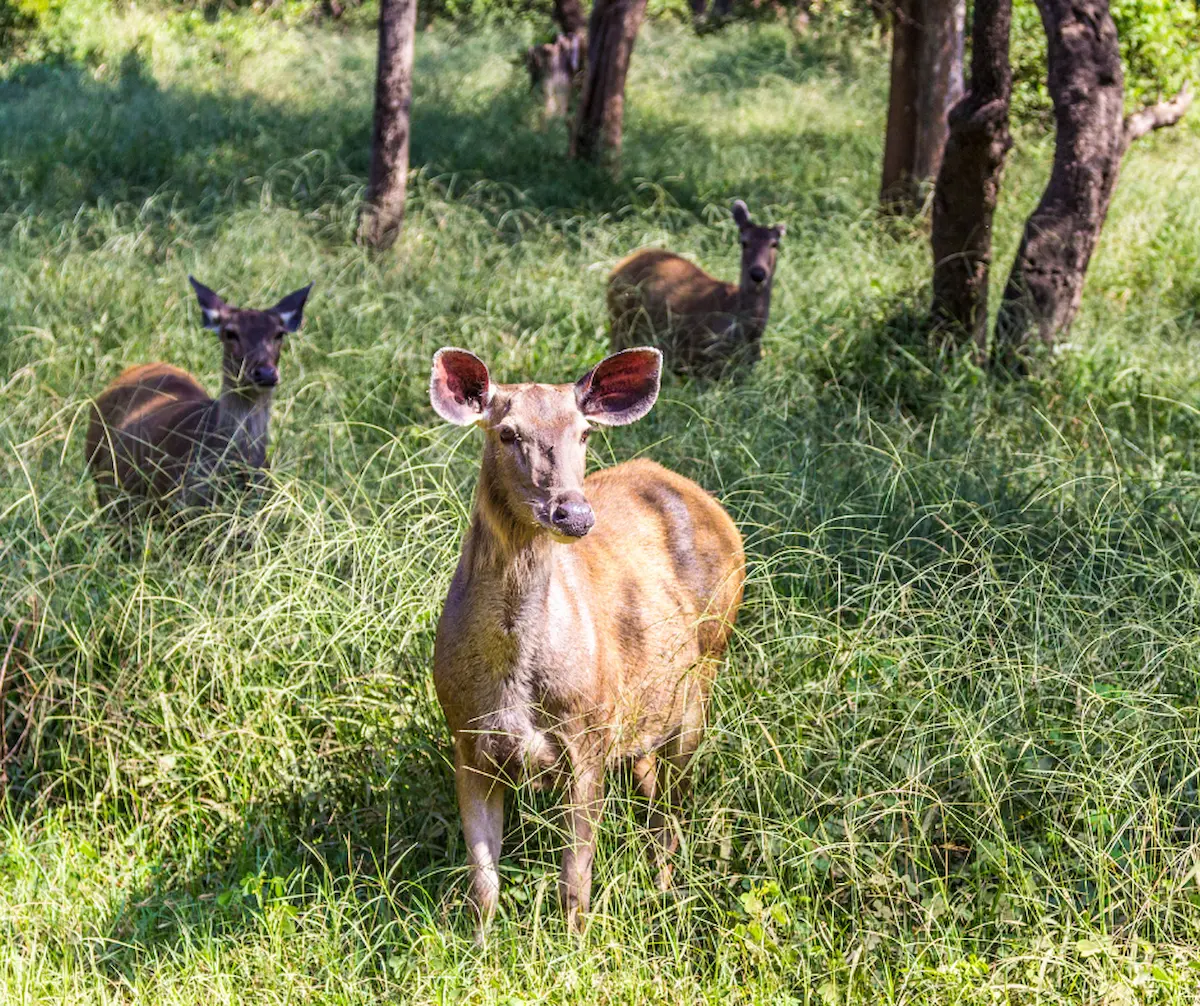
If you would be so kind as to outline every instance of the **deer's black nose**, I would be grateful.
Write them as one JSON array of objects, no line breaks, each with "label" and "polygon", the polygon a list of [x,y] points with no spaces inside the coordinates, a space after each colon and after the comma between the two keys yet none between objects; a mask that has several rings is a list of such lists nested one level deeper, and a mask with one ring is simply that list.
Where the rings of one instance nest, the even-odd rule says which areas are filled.
[{"label": "deer's black nose", "polygon": [[275,387],[278,383],[279,377],[277,368],[267,364],[261,364],[253,367],[249,375],[252,382],[256,385],[262,387]]},{"label": "deer's black nose", "polygon": [[753,282],[760,284],[764,282],[767,276],[766,269],[757,265],[752,267],[749,274]]},{"label": "deer's black nose", "polygon": [[554,504],[551,510],[551,522],[555,530],[564,535],[574,538],[584,537],[595,524],[595,516],[591,506],[581,494],[571,493],[560,497]]}]

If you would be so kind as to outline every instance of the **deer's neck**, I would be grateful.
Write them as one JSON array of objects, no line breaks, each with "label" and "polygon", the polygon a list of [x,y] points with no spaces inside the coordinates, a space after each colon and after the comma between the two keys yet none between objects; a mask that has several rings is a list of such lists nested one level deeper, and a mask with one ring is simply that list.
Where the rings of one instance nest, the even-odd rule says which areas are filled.
[{"label": "deer's neck", "polygon": [[742,284],[738,290],[739,315],[743,320],[743,326],[760,336],[768,324],[773,277],[759,287],[747,282]]},{"label": "deer's neck", "polygon": [[554,550],[571,547],[557,543],[530,517],[512,513],[507,505],[489,449],[485,453],[475,497],[471,526],[464,544],[464,557],[470,584],[499,608],[494,615],[504,631],[522,636],[531,628],[545,626],[549,612],[550,588],[555,559]]},{"label": "deer's neck", "polygon": [[259,467],[265,465],[265,460],[273,389],[239,389],[226,382],[214,404],[212,427],[218,438],[234,447],[239,455],[249,464]]}]

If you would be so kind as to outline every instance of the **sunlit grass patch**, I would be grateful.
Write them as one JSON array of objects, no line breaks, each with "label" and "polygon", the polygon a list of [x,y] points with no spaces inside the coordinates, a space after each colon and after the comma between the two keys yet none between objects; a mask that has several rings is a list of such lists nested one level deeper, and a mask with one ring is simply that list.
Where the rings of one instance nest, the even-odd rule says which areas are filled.
[{"label": "sunlit grass patch", "polygon": [[[965,361],[931,357],[921,335],[929,262],[922,229],[882,223],[873,212],[883,116],[881,54],[765,27],[702,37],[651,24],[634,54],[624,176],[614,180],[563,161],[564,132],[541,130],[515,55],[521,33],[422,34],[407,228],[394,253],[374,260],[350,243],[367,164],[373,40],[234,17],[201,27],[133,11],[92,27],[81,64],[11,70],[0,93],[0,624],[8,795],[0,828],[0,997],[6,1002],[1050,1002],[1192,1002],[1197,974],[1198,597],[1195,322],[1197,133],[1181,129],[1131,153],[1069,346],[1023,387],[993,387]],[[426,401],[430,354],[447,343],[478,351],[499,380],[574,380],[606,351],[603,282],[612,263],[641,244],[666,244],[726,278],[738,267],[730,201],[788,224],[761,366],[739,384],[668,383],[644,422],[591,439],[595,465],[647,453],[716,491],[748,539],[750,584],[702,750],[673,894],[658,895],[645,854],[645,809],[622,778],[610,783],[589,935],[569,937],[555,904],[556,802],[521,792],[507,834],[501,919],[486,950],[475,949],[462,909],[464,876],[447,741],[429,678],[434,626],[468,518],[479,439],[437,426]],[[236,303],[260,307],[312,279],[306,323],[286,348],[272,426],[272,489],[255,508],[200,517],[185,535],[150,526],[123,540],[97,515],[80,453],[87,397],[131,363],[167,359],[216,388],[219,350],[195,318],[189,271]],[[1047,144],[1022,135],[1006,181],[996,240],[999,283],[1045,172]]]}]

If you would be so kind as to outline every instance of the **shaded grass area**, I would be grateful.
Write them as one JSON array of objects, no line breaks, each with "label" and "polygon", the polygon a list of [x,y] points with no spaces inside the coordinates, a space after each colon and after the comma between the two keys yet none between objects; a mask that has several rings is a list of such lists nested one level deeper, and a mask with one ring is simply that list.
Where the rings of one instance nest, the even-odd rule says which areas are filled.
[{"label": "shaded grass area", "polygon": [[[965,361],[935,358],[921,336],[928,252],[920,230],[878,222],[872,213],[883,116],[881,54],[762,28],[694,38],[652,25],[635,54],[624,173],[616,181],[562,160],[563,130],[540,131],[507,35],[424,33],[419,46],[410,222],[395,254],[373,260],[349,244],[367,162],[372,40],[274,28],[234,17],[202,31],[132,12],[98,27],[90,63],[11,69],[0,86],[0,644],[12,643],[3,703],[9,791],[0,832],[0,985],[5,1001],[804,1002],[1189,1001],[1196,981],[1198,709],[1196,307],[1200,299],[1200,141],[1193,129],[1157,137],[1131,154],[1071,344],[1023,386],[992,387]],[[596,465],[647,453],[717,491],[748,537],[752,580],[703,751],[674,894],[657,896],[643,852],[645,811],[624,779],[611,784],[589,936],[569,938],[553,905],[558,816],[552,798],[523,793],[507,828],[503,917],[489,949],[475,951],[461,912],[463,864],[445,734],[429,680],[433,629],[469,509],[477,440],[436,426],[425,400],[430,353],[447,343],[479,351],[500,379],[573,380],[604,353],[603,280],[614,261],[644,243],[668,243],[722,276],[736,273],[737,249],[727,204],[736,196],[788,227],[762,365],[740,385],[671,384],[643,423],[592,438]],[[215,382],[218,355],[184,284],[189,271],[239,305],[261,306],[310,279],[316,283],[303,331],[288,346],[272,429],[274,493],[255,515],[213,515],[177,541],[155,527],[124,543],[97,521],[80,457],[85,399],[131,362],[164,358]],[[998,222],[998,263],[1007,263],[1046,168],[1046,140],[1026,135],[1014,157]]]}]

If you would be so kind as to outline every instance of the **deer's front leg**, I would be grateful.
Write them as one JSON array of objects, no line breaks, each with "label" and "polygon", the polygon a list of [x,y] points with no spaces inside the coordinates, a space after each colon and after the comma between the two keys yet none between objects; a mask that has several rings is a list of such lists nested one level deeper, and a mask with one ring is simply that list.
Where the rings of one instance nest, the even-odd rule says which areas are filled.
[{"label": "deer's front leg", "polygon": [[561,902],[570,927],[577,931],[581,929],[590,904],[591,880],[596,843],[596,833],[601,817],[604,787],[604,762],[602,758],[593,758],[583,763],[573,762],[568,798],[567,815],[567,843],[564,851],[559,885]]},{"label": "deer's front leg", "polygon": [[482,942],[484,932],[495,914],[499,897],[499,879],[498,866],[502,841],[504,806],[504,784],[493,776],[481,772],[463,760],[461,753],[457,753],[455,774],[457,795],[470,868],[470,898],[477,920],[477,939]]}]

